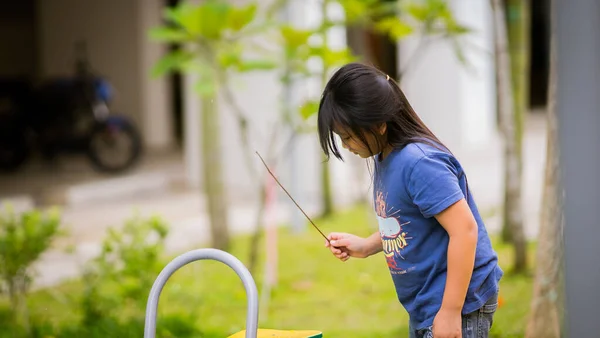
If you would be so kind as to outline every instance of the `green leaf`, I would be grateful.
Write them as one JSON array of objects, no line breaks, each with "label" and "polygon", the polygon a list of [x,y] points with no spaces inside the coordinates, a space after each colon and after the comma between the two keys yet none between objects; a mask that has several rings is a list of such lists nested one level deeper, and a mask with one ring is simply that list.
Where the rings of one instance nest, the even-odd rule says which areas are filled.
[{"label": "green leaf", "polygon": [[324,47],[322,57],[325,67],[329,68],[348,63],[356,60],[356,58],[351,52],[349,48],[338,50],[332,50]]},{"label": "green leaf", "polygon": [[165,17],[193,38],[203,37],[210,40],[216,40],[221,37],[226,26],[229,13],[231,6],[221,1],[207,0],[198,5],[183,3],[174,8],[170,8],[165,11]]},{"label": "green leaf", "polygon": [[213,67],[212,69],[211,65],[198,58],[195,58],[184,64],[181,69],[187,73],[191,73],[198,74],[205,77],[212,77]]},{"label": "green leaf", "polygon": [[466,26],[458,24],[452,17],[446,20],[446,22],[445,27],[448,34],[454,36],[466,34],[472,32],[472,29]]},{"label": "green leaf", "polygon": [[201,79],[195,83],[193,87],[196,92],[201,96],[203,97],[212,96],[216,94],[216,86],[214,82],[208,79]]},{"label": "green leaf", "polygon": [[167,8],[165,11],[165,17],[170,21],[176,25],[180,27],[189,34],[196,36],[201,35],[201,29],[199,17],[200,19],[202,10],[200,6],[184,2],[179,5],[173,8]]},{"label": "green leaf", "polygon": [[206,1],[200,6],[200,10],[196,19],[200,24],[200,34],[204,37],[211,40],[219,40],[223,34],[228,22],[227,20],[231,9],[231,6],[226,3],[218,1]]},{"label": "green leaf", "polygon": [[315,56],[321,58],[325,57],[324,56],[327,52],[328,48],[323,46],[310,46],[309,49],[309,57]]},{"label": "green leaf", "polygon": [[300,113],[301,117],[305,120],[309,118],[318,112],[319,106],[319,102],[312,100],[308,100],[301,106],[300,111]]},{"label": "green leaf", "polygon": [[413,33],[413,28],[409,25],[403,21],[396,17],[388,17],[381,20],[375,24],[375,29],[381,32],[390,36],[394,40],[399,40]]},{"label": "green leaf", "polygon": [[338,0],[339,4],[341,5],[344,10],[345,16],[348,23],[360,22],[368,18],[372,9],[376,8],[379,3],[379,0]]},{"label": "green leaf", "polygon": [[188,52],[182,50],[178,50],[169,53],[159,60],[152,69],[151,72],[152,76],[155,77],[161,76],[172,71],[180,70],[190,61],[194,59],[194,55]]},{"label": "green leaf", "polygon": [[238,63],[237,67],[238,71],[242,72],[246,72],[260,70],[272,70],[278,66],[277,62],[272,60],[262,59],[256,59],[254,60],[242,60]]},{"label": "green leaf", "polygon": [[184,2],[175,7],[165,7],[163,16],[166,20],[178,26],[182,27],[186,26],[184,24],[185,19],[183,17],[183,13],[189,12],[192,8],[191,4]]},{"label": "green leaf", "polygon": [[219,50],[217,56],[217,60],[219,64],[222,68],[226,69],[239,64],[241,57],[242,50],[239,45],[234,47],[226,49]]},{"label": "green leaf", "polygon": [[227,27],[236,32],[241,30],[254,20],[258,8],[256,3],[252,3],[247,6],[240,8],[231,8],[228,15],[227,20]]},{"label": "green leaf", "polygon": [[452,39],[451,41],[452,47],[455,53],[457,58],[459,61],[463,66],[467,66],[468,62],[461,45],[459,43],[456,39]]},{"label": "green leaf", "polygon": [[308,30],[303,30],[294,28],[288,25],[281,26],[280,32],[284,40],[287,47],[293,49],[303,46],[307,44],[309,39],[315,32]]},{"label": "green leaf", "polygon": [[410,15],[414,18],[420,21],[426,21],[429,17],[429,11],[427,7],[423,5],[415,3],[416,2],[409,2],[405,8],[409,15]]},{"label": "green leaf", "polygon": [[184,31],[176,28],[167,27],[161,26],[163,27],[155,27],[149,31],[149,36],[152,40],[160,42],[184,42],[192,40],[188,34]]}]

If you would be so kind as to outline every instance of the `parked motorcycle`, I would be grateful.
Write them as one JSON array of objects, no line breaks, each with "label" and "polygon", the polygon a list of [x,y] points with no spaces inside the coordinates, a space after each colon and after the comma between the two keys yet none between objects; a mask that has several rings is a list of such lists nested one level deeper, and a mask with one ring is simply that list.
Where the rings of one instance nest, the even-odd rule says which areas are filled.
[{"label": "parked motorcycle", "polygon": [[128,118],[110,111],[109,104],[112,98],[112,89],[108,81],[94,74],[87,62],[87,57],[84,45],[78,45],[79,56],[76,66],[76,74],[72,77],[52,78],[35,87],[25,81],[17,80],[0,81],[0,170],[9,171],[15,170],[25,163],[35,149],[39,150],[44,158],[51,160],[61,153],[79,153],[86,154],[94,168],[102,172],[118,172],[128,169],[137,163],[143,150],[140,134],[133,122]]}]

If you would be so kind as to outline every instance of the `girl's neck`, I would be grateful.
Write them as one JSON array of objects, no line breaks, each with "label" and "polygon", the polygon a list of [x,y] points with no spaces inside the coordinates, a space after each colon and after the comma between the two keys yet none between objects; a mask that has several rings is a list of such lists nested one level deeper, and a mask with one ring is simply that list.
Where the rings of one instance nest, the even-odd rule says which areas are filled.
[{"label": "girl's neck", "polygon": [[392,152],[394,148],[388,143],[378,155],[379,161],[380,162],[386,159],[388,155]]}]

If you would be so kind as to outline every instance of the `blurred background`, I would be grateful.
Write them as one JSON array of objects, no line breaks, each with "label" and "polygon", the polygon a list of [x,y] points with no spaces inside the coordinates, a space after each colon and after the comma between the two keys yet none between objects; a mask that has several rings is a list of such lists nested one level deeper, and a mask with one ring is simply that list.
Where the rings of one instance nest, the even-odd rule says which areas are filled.
[{"label": "blurred background", "polygon": [[[493,330],[493,337],[557,337],[561,326],[538,328],[560,312],[560,297],[551,299],[543,312],[531,306],[554,289],[535,290],[536,279],[550,274],[558,286],[557,273],[549,271],[554,255],[541,273],[535,253],[541,228],[559,227],[561,221],[543,215],[557,185],[544,177],[555,163],[547,160],[548,144],[553,142],[552,81],[550,0],[222,0],[24,0],[0,2],[0,237],[0,317],[2,337],[141,337],[146,300],[154,279],[170,258],[194,248],[213,247],[231,252],[249,267],[261,291],[260,327],[286,329],[316,329],[331,337],[406,337],[408,316],[398,303],[383,258],[338,263],[323,246],[323,239],[269,175],[254,151],[258,151],[286,189],[324,232],[341,231],[367,235],[377,229],[370,203],[370,174],[367,164],[345,152],[345,162],[323,158],[316,131],[316,113],[319,96],[330,74],[351,60],[372,64],[396,79],[419,115],[461,161],[506,273],[501,285],[500,305]],[[228,268],[212,262],[199,262],[181,269],[166,286],[159,307],[158,331],[161,337],[225,337],[245,327],[245,294],[239,279]]]}]

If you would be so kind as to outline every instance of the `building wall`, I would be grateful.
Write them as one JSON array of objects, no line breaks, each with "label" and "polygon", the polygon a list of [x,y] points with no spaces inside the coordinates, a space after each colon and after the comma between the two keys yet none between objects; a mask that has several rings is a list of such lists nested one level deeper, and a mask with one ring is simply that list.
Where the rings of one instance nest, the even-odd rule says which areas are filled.
[{"label": "building wall", "polygon": [[166,105],[168,92],[165,88],[164,80],[150,80],[148,76],[149,70],[154,61],[160,56],[160,50],[147,39],[147,29],[159,23],[162,0],[105,0],[101,1],[81,0],[37,0],[40,61],[41,76],[70,75],[74,70],[74,43],[82,39],[86,41],[91,64],[98,73],[108,78],[115,90],[114,110],[130,117],[137,123],[142,132],[146,142],[151,147],[167,147],[171,142],[169,113]]},{"label": "building wall", "polygon": [[[485,147],[493,138],[496,133],[495,114],[495,85],[491,9],[488,2],[475,0],[451,0],[451,5],[454,14],[459,21],[473,29],[473,32],[463,39],[462,47],[467,60],[467,65],[461,64],[450,44],[445,41],[432,42],[427,49],[422,52],[415,58],[416,62],[411,65],[408,74],[403,78],[402,87],[416,111],[438,136],[444,142],[453,149],[469,150]],[[406,62],[413,54],[419,41],[416,36],[399,43],[399,63],[402,70],[406,66]]]}]

